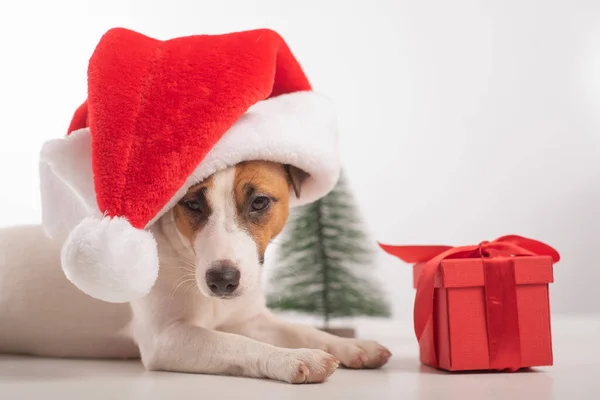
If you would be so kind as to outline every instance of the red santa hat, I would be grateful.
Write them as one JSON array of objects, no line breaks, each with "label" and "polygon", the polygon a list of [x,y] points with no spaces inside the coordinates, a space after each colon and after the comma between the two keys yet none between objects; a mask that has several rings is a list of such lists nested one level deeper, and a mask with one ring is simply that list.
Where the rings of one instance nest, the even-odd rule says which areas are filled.
[{"label": "red santa hat", "polygon": [[48,235],[65,241],[60,256],[66,277],[88,295],[108,302],[126,302],[146,295],[155,283],[159,266],[155,239],[148,228],[179,201],[190,187],[219,170],[246,160],[266,160],[295,166],[308,174],[300,198],[290,196],[291,206],[309,203],[323,196],[333,188],[340,174],[336,124],[332,104],[324,97],[314,92],[301,67],[282,38],[272,30],[256,30],[220,35],[197,35],[161,41],[127,29],[111,29],[102,37],[88,64],[88,98],[75,112],[66,137],[45,142],[41,153],[40,168],[43,225]]}]

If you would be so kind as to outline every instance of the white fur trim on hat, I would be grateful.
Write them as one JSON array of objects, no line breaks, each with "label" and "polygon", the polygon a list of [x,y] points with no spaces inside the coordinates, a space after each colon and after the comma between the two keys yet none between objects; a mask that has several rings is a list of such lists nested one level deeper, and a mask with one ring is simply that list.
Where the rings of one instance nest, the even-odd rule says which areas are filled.
[{"label": "white fur trim on hat", "polygon": [[62,248],[61,257],[62,268],[67,278],[81,290],[90,296],[108,302],[119,303],[128,302],[146,295],[152,288],[158,276],[159,265],[156,242],[151,232],[133,228],[125,218],[110,218],[106,217],[101,219],[90,217],[83,220],[72,230]]},{"label": "white fur trim on hat", "polygon": [[89,129],[85,128],[73,132],[68,136],[46,142],[42,147],[39,164],[42,214],[42,224],[46,234],[50,237],[64,240],[66,236],[83,218],[93,215],[100,216],[95,193],[91,159],[91,139]]}]

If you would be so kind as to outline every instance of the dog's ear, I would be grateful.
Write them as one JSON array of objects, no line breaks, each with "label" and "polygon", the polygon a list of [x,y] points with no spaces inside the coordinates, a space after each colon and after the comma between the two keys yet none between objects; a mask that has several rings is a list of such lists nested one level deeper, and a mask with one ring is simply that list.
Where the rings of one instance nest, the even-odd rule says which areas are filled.
[{"label": "dog's ear", "polygon": [[302,170],[292,165],[286,164],[285,163],[284,168],[287,174],[289,183],[292,187],[297,198],[299,198],[301,193],[301,188],[303,183],[309,175],[309,174]]}]

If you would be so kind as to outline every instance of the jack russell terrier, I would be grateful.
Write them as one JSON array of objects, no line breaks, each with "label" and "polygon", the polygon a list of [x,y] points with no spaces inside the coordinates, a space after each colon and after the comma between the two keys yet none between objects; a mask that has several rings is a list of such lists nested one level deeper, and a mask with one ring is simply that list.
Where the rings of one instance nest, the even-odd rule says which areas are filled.
[{"label": "jack russell terrier", "polygon": [[311,327],[285,322],[277,318],[267,309],[260,285],[261,266],[267,246],[282,230],[287,220],[290,188],[299,197],[305,173],[293,167],[270,162],[250,161],[222,170],[189,189],[181,201],[157,221],[150,229],[157,241],[160,264],[159,277],[152,291],[142,299],[122,304],[103,302],[82,293],[64,277],[60,264],[61,244],[45,237],[41,226],[24,226],[0,230],[0,352],[53,357],[88,358],[140,358],[146,369],[155,370],[268,378],[293,383],[323,382],[341,365],[350,368],[377,368],[386,364],[392,353],[374,341],[338,337]]}]

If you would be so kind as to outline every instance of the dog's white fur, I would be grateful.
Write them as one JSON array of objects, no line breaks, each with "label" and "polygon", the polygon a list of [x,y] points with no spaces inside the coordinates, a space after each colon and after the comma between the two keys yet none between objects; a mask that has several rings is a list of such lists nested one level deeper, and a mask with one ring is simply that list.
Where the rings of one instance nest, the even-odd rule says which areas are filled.
[{"label": "dog's white fur", "polygon": [[[24,226],[0,230],[0,352],[29,354],[56,357],[140,358],[147,369],[154,370],[263,377],[296,383],[324,381],[340,363],[351,368],[376,367],[385,364],[391,353],[374,341],[339,338],[311,327],[284,322],[268,311],[260,286],[260,267],[256,246],[249,235],[236,225],[234,201],[232,197],[234,170],[230,168],[215,174],[213,188],[210,193],[213,210],[209,221],[194,241],[194,252],[189,240],[178,231],[172,211],[167,212],[151,229],[157,241],[161,267],[157,282],[148,296],[128,304],[105,303],[83,294],[65,278],[60,266],[60,243],[48,239],[40,226]],[[210,296],[204,274],[212,262],[222,259],[233,260],[241,271],[240,296],[225,300]]]},{"label": "dog's white fur", "polygon": [[[260,283],[260,269],[259,256],[256,244],[248,232],[240,228],[237,223],[237,211],[234,196],[234,188],[235,168],[229,168],[213,176],[213,188],[208,193],[208,200],[212,207],[212,215],[208,222],[196,236],[194,241],[196,278],[199,290],[207,297],[211,294],[204,277],[207,271],[216,260],[228,260],[240,270],[241,278],[237,294],[242,295],[246,290],[257,287]],[[193,259],[194,255],[189,253],[189,258]]]}]

